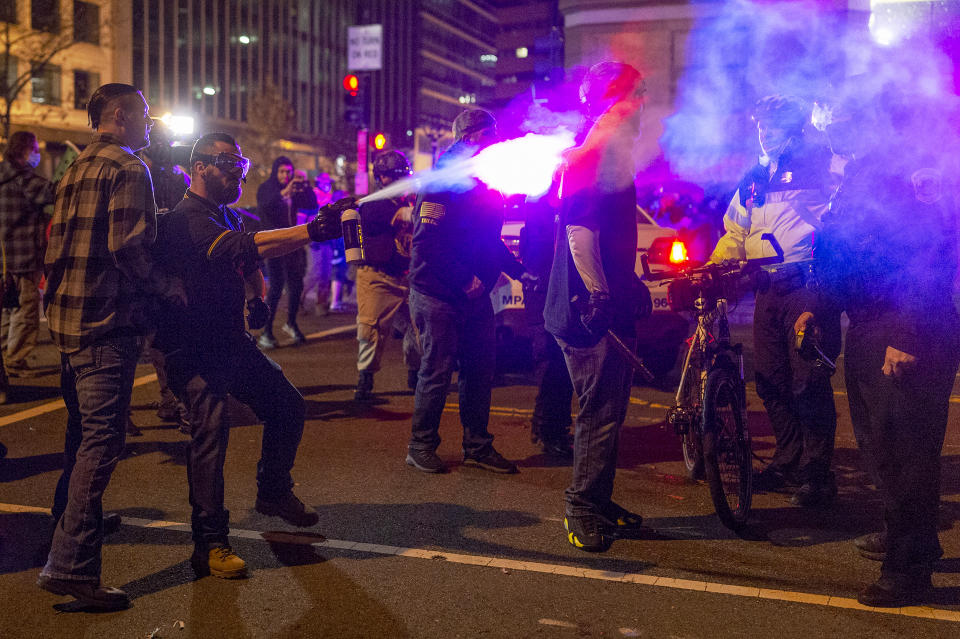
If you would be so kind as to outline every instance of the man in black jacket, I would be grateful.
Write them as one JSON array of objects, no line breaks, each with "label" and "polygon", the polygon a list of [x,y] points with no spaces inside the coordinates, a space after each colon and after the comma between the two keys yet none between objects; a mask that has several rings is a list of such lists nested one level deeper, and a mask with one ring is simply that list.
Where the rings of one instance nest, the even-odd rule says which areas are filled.
[{"label": "man in black jacket", "polygon": [[[292,161],[283,155],[274,160],[270,177],[257,190],[258,213],[265,229],[280,229],[296,226],[298,209],[312,211],[318,208],[315,194],[305,179],[296,174]],[[267,260],[269,287],[267,302],[270,312],[269,319],[259,339],[259,345],[265,349],[275,348],[278,344],[273,333],[273,324],[283,291],[286,286],[288,298],[288,316],[283,329],[293,340],[294,347],[301,344],[306,340],[297,323],[306,270],[306,253],[299,249],[281,256]]]},{"label": "man in black jacket", "polygon": [[581,85],[580,96],[592,125],[581,144],[567,152],[561,178],[560,222],[544,312],[546,330],[552,334],[561,348],[579,401],[579,411],[575,422],[573,476],[566,493],[565,525],[568,541],[581,551],[606,551],[613,539],[641,526],[641,518],[612,501],[620,429],[625,418],[633,375],[630,363],[612,346],[607,331],[612,330],[627,344],[634,344],[638,284],[634,270],[637,243],[635,173],[631,154],[638,134],[645,87],[642,75],[628,63],[604,62],[592,66]]},{"label": "man in black jacket", "polygon": [[264,423],[261,457],[257,469],[258,494],[255,509],[263,514],[278,516],[297,527],[317,524],[318,514],[293,494],[291,472],[304,425],[304,402],[299,392],[284,376],[279,366],[259,351],[244,325],[245,306],[251,328],[263,324],[270,313],[262,301],[263,279],[259,269],[261,260],[282,256],[301,249],[312,241],[325,241],[340,235],[339,212],[353,200],[327,205],[307,224],[252,233],[244,231],[241,217],[226,206],[238,200],[248,164],[234,139],[223,133],[211,133],[197,140],[191,155],[191,186],[183,200],[161,219],[156,254],[165,271],[182,279],[187,293],[187,309],[165,316],[154,340],[154,347],[163,352],[170,389],[189,407],[194,421],[187,465],[195,551],[191,561],[197,573],[229,578],[246,575],[246,565],[228,544],[228,512],[224,507],[223,469],[229,434],[228,394],[251,408]]},{"label": "man in black jacket", "polygon": [[[514,473],[517,467],[494,449],[488,427],[492,386],[495,372],[495,325],[490,293],[502,271],[519,280],[525,271],[501,240],[504,201],[501,194],[472,179],[469,187],[461,191],[426,192],[419,195],[415,209],[410,276],[410,306],[423,350],[416,392],[411,436],[406,463],[424,472],[439,473],[447,469],[435,452],[440,442],[438,431],[452,372],[459,363],[460,418],[464,429],[463,444],[464,462],[496,472]],[[469,158],[498,139],[494,117],[481,109],[463,112],[454,122],[455,142],[440,159],[438,168]]]}]

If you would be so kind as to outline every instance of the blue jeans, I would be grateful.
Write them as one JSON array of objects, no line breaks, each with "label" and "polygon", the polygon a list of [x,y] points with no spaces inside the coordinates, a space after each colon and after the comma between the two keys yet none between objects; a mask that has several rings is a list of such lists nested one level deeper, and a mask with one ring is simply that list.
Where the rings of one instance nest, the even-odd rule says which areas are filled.
[{"label": "blue jeans", "polygon": [[459,363],[459,387],[460,419],[463,426],[463,450],[465,455],[482,455],[491,449],[493,437],[488,431],[491,397],[496,361],[495,323],[491,301],[488,295],[458,304],[452,304],[411,289],[409,302],[414,322],[420,335],[423,352],[418,377],[409,449],[435,451],[441,442],[438,431],[453,370]]},{"label": "blue jeans", "polygon": [[61,387],[68,414],[66,433],[64,470],[57,487],[53,510],[57,522],[47,563],[41,575],[55,578],[99,583],[101,568],[101,552],[103,537],[102,496],[124,449],[126,423],[136,365],[144,344],[144,338],[137,336],[108,336],[73,354],[61,356]]},{"label": "blue jeans", "polygon": [[[592,346],[572,346],[557,336],[557,342],[562,350],[579,403],[579,411],[575,421],[573,479],[565,493],[567,515],[578,516],[601,512],[611,502],[616,466],[620,430],[625,419],[632,382],[633,370],[624,357],[611,346],[608,337]],[[629,346],[633,340],[624,340]]]},{"label": "blue jeans", "polygon": [[248,334],[243,335],[217,345],[199,345],[165,354],[165,367],[171,391],[188,407],[192,420],[192,433],[187,465],[193,536],[195,544],[208,546],[227,543],[229,514],[224,505],[224,480],[223,471],[231,424],[229,396],[250,407],[264,424],[260,458],[257,468],[258,496],[274,502],[291,491],[293,484],[291,473],[304,427],[305,403],[300,393],[287,379],[278,365],[261,352]]}]

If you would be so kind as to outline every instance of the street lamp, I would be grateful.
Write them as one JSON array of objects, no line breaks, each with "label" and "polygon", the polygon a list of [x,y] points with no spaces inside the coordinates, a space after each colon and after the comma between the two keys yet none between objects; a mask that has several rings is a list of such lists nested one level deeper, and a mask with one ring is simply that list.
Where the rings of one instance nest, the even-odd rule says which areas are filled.
[{"label": "street lamp", "polygon": [[174,115],[169,112],[165,112],[159,119],[170,131],[173,136],[178,137],[182,137],[192,135],[194,131],[194,117],[187,115]]}]

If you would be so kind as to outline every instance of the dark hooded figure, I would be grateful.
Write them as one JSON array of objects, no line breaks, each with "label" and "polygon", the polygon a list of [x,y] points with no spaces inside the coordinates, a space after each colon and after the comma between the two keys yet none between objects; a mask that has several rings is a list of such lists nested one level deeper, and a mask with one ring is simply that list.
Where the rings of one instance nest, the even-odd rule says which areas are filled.
[{"label": "dark hooded figure", "polygon": [[[293,162],[287,156],[279,156],[273,163],[270,177],[257,190],[258,211],[265,229],[287,228],[296,225],[298,209],[317,210],[317,200],[313,190],[305,179],[295,174]],[[306,256],[302,249],[280,257],[267,260],[269,287],[267,301],[270,311],[270,317],[259,339],[260,347],[266,349],[275,348],[278,344],[273,334],[273,324],[283,291],[286,286],[288,297],[288,317],[283,329],[293,340],[293,345],[298,346],[306,341],[296,322],[303,290],[303,283],[306,270]]]},{"label": "dark hooded figure", "polygon": [[849,159],[813,250],[819,280],[849,317],[844,354],[844,374],[854,435],[883,503],[883,530],[854,540],[862,556],[882,562],[879,579],[859,593],[858,601],[867,606],[900,607],[929,601],[933,568],[943,552],[938,536],[941,470],[940,459],[947,423],[949,402],[960,358],[960,323],[951,296],[957,261],[955,207],[940,166],[945,158],[927,153],[931,145],[919,142],[926,132],[934,130],[938,122],[933,117],[911,123],[897,122],[898,105],[862,91],[861,85],[851,82],[852,94],[832,107],[820,122],[835,153]]}]

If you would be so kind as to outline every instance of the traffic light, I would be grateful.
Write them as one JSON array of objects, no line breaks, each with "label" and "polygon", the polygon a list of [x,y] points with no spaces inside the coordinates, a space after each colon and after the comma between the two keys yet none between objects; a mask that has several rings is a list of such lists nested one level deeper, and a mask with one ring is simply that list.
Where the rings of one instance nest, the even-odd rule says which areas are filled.
[{"label": "traffic light", "polygon": [[384,133],[378,131],[371,139],[371,144],[373,148],[379,151],[384,149],[387,143],[387,139]]},{"label": "traffic light", "polygon": [[364,84],[357,75],[351,74],[344,76],[342,84],[344,91],[343,97],[344,115],[344,120],[349,124],[361,128],[365,127],[367,123],[367,119],[366,92]]}]

